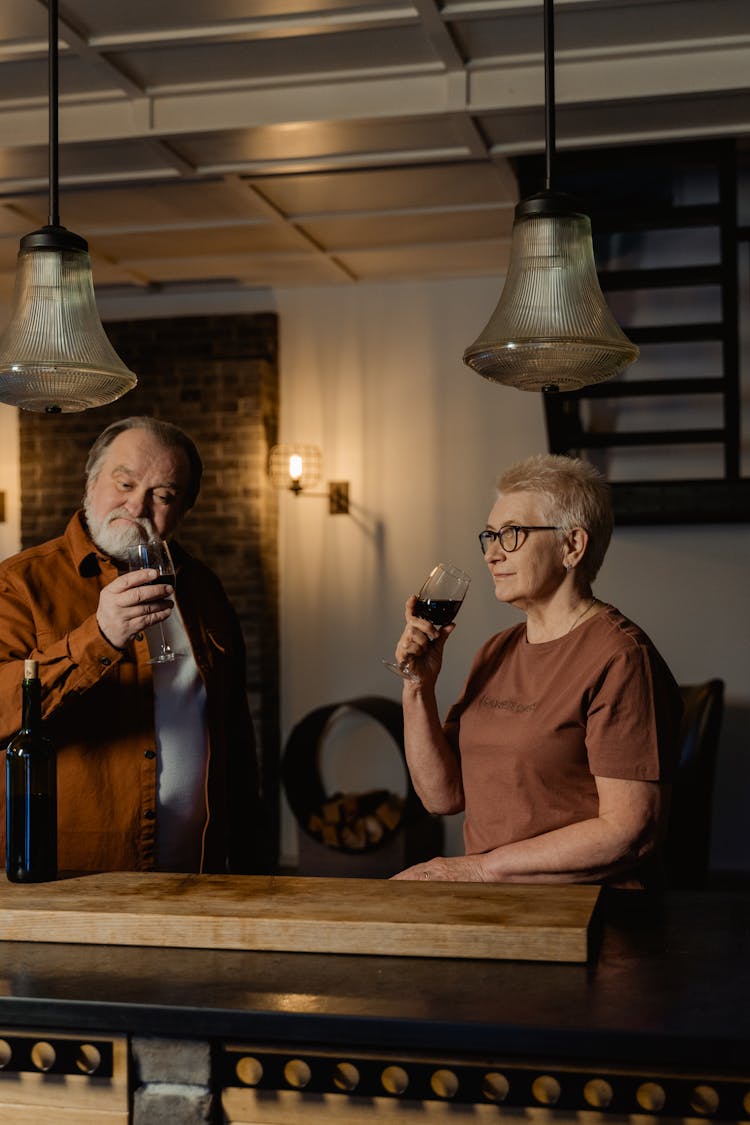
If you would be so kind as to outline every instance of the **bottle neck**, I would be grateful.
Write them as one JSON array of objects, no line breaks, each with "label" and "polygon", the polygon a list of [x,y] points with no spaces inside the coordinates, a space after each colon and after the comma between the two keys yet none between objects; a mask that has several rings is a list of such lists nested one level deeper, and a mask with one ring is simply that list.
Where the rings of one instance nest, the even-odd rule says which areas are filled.
[{"label": "bottle neck", "polygon": [[28,731],[39,731],[41,724],[41,684],[39,678],[32,678],[23,680],[22,695],[22,729]]}]

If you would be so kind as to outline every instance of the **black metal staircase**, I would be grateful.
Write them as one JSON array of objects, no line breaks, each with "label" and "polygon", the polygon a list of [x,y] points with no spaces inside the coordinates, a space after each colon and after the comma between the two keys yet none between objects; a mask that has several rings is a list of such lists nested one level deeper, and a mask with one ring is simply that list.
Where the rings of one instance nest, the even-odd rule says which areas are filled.
[{"label": "black metal staircase", "polygon": [[[630,480],[614,480],[612,487],[618,523],[732,522],[750,520],[750,480],[741,478],[739,299],[738,261],[737,156],[734,142],[559,154],[556,187],[578,197],[592,221],[600,282],[604,293],[684,291],[686,302],[696,287],[708,287],[718,295],[718,318],[696,323],[621,324],[628,337],[641,348],[642,357],[655,345],[715,343],[720,357],[717,373],[687,377],[674,370],[674,358],[657,377],[639,378],[637,364],[616,379],[577,391],[544,395],[549,448],[553,452],[585,456],[605,465],[617,448],[714,446],[721,450],[719,467],[702,479]],[[619,268],[608,252],[615,238],[647,237],[652,232],[714,230],[718,260],[705,264]],[[627,400],[648,399],[684,404],[695,396],[711,396],[720,424],[643,428],[618,428],[618,421]],[[713,186],[714,200],[692,204],[675,202],[675,183],[691,177]],[[532,160],[521,162],[518,169],[522,196],[533,189],[538,168]],[[607,400],[609,410],[581,408]]]}]

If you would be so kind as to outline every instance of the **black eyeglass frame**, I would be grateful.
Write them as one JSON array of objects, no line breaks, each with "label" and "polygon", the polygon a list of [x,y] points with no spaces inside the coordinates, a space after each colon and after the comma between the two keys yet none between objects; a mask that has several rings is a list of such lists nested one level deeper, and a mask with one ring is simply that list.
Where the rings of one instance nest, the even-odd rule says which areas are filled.
[{"label": "black eyeglass frame", "polygon": [[[507,553],[512,553],[525,543],[526,533],[519,544],[519,532],[527,533],[532,531],[551,530],[562,530],[561,526],[539,526],[505,525],[497,531],[486,528],[478,534],[479,544],[484,556],[488,547],[491,542],[496,541],[500,544],[501,549]],[[513,546],[504,543],[504,538],[508,532],[513,532]]]}]

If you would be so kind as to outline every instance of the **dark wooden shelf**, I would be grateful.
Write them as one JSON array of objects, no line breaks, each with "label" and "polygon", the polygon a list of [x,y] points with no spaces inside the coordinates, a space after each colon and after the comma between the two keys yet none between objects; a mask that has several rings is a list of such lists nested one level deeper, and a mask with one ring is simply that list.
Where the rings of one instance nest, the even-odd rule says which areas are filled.
[{"label": "dark wooden shelf", "polygon": [[623,329],[631,340],[638,345],[645,345],[659,343],[670,343],[716,341],[722,341],[725,337],[728,330],[725,324],[718,322],[703,322],[699,323],[671,324],[627,327]]},{"label": "dark wooden shelf", "polygon": [[709,204],[671,207],[650,205],[647,211],[644,206],[638,210],[598,210],[595,204],[587,207],[591,221],[593,234],[597,237],[601,234],[640,233],[657,230],[670,229],[691,229],[711,227],[718,225],[721,210],[717,204]]},{"label": "dark wooden shelf", "polygon": [[579,448],[597,449],[615,447],[625,447],[685,444],[723,444],[726,438],[726,430],[722,428],[704,429],[692,429],[621,431],[596,432],[582,431],[578,441]]},{"label": "dark wooden shelf", "polygon": [[639,380],[631,379],[595,384],[570,394],[582,399],[593,399],[671,396],[678,392],[680,396],[687,395],[724,394],[726,387],[726,380],[722,377],[707,376],[687,379],[667,378],[657,378],[650,380]]},{"label": "dark wooden shelf", "polygon": [[677,481],[616,482],[611,485],[616,525],[712,524],[750,523],[750,480],[694,480]]},{"label": "dark wooden shelf", "polygon": [[723,279],[723,270],[719,264],[707,264],[700,266],[694,266],[625,270],[600,271],[598,275],[602,291],[619,291],[645,289],[687,287],[693,287],[699,285],[720,285]]}]

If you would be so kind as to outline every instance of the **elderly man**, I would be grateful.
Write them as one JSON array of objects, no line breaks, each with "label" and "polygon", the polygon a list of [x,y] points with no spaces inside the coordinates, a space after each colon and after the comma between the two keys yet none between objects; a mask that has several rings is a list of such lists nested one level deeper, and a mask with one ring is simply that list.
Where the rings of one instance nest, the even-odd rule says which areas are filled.
[{"label": "elderly man", "polygon": [[[5,743],[19,725],[24,659],[38,660],[45,731],[58,751],[58,850],[60,871],[153,870],[212,872],[257,870],[258,772],[245,684],[245,650],[238,621],[214,572],[172,542],[177,588],[158,581],[156,570],[127,571],[123,561],[127,547],[153,537],[169,540],[198,495],[203,465],[194,443],[179,427],[147,417],[133,417],[110,425],[94,443],[87,462],[84,508],[73,516],[62,536],[13,556],[0,565],[0,737]],[[173,648],[183,655],[172,664],[150,664],[149,642],[158,623],[166,623]]]}]

